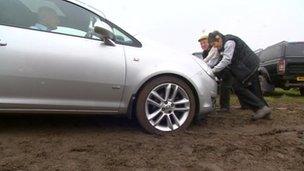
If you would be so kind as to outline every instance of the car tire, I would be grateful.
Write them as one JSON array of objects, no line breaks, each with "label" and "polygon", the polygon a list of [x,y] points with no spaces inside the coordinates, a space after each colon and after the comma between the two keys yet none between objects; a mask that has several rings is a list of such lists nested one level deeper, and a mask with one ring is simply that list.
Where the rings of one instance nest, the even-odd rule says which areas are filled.
[{"label": "car tire", "polygon": [[136,109],[136,114],[138,121],[143,128],[148,132],[154,134],[168,134],[177,132],[185,130],[191,123],[194,117],[195,113],[196,104],[194,95],[192,90],[186,82],[179,78],[171,76],[162,76],[154,79],[145,84],[139,93],[137,100]]},{"label": "car tire", "polygon": [[302,88],[299,88],[301,96],[304,96],[304,87],[300,87]]},{"label": "car tire", "polygon": [[260,85],[262,94],[265,94],[266,92],[265,83],[266,85],[266,80],[264,76],[260,75],[259,74]]},{"label": "car tire", "polygon": [[274,86],[272,84],[268,83],[267,78],[265,76],[261,75],[259,75],[259,78],[261,90],[262,94],[264,95],[268,93],[272,93],[274,90]]}]

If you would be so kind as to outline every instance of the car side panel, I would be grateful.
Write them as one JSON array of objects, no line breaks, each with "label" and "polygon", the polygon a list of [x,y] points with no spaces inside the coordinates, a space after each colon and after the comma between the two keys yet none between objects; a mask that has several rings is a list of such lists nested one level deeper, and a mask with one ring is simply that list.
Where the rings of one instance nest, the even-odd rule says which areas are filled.
[{"label": "car side panel", "polygon": [[125,82],[125,60],[123,46],[117,46],[113,47],[104,45],[101,41],[94,40],[39,31],[4,26],[0,26],[0,37],[9,44],[5,47],[0,49],[0,104],[1,108],[42,108],[65,109],[87,109],[110,110],[118,110],[122,95]]}]

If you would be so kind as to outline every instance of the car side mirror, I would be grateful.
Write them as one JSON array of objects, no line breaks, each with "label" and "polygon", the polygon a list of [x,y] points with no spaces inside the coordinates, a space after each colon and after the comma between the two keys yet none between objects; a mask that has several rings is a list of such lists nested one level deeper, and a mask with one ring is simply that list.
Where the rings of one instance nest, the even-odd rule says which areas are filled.
[{"label": "car side mirror", "polygon": [[113,41],[115,37],[115,35],[110,31],[104,28],[97,26],[95,26],[94,29],[95,33],[99,34],[105,43],[107,45],[111,46],[115,46],[115,43]]}]

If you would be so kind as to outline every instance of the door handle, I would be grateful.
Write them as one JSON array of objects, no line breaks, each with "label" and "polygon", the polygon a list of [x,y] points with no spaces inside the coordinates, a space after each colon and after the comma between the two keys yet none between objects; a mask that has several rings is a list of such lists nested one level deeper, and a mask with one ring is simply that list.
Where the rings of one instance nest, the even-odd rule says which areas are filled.
[{"label": "door handle", "polygon": [[0,46],[7,46],[7,43],[2,41],[0,38]]}]

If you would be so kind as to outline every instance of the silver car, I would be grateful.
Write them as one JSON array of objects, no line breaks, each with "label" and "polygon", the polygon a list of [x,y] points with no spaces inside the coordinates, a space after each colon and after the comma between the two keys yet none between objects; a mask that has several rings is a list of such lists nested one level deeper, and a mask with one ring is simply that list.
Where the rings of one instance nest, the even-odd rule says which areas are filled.
[{"label": "silver car", "polygon": [[203,115],[213,110],[213,100],[216,95],[217,89],[215,78],[206,64],[196,57],[171,50],[148,40],[139,40],[128,33],[104,17],[102,12],[88,5],[77,0],[0,0],[0,112],[5,113],[40,113],[85,114],[125,114],[136,117],[144,129],[151,133],[159,134],[176,132],[183,130],[189,126],[195,116]]}]

